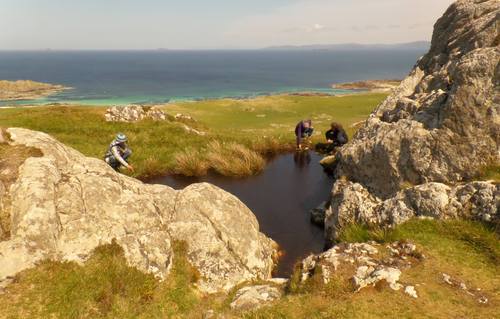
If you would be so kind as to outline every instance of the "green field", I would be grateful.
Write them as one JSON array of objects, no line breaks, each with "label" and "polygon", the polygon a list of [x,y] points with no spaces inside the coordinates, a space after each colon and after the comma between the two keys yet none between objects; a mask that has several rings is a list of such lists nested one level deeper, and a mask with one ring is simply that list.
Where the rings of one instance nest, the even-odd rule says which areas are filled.
[{"label": "green field", "polygon": [[[386,94],[364,94],[340,97],[328,97],[314,96],[310,97],[281,95],[244,100],[215,100],[169,104],[162,107],[170,116],[168,121],[158,122],[147,120],[135,123],[109,123],[104,120],[105,107],[73,106],[44,106],[40,107],[0,109],[0,127],[22,127],[45,132],[88,156],[102,158],[109,144],[117,132],[123,132],[129,136],[129,143],[134,152],[131,161],[136,170],[132,175],[136,177],[145,178],[162,174],[175,173],[190,175],[204,175],[210,168],[224,175],[244,176],[259,173],[263,168],[266,155],[291,150],[294,146],[294,127],[300,119],[311,118],[316,131],[315,140],[321,140],[331,121],[341,122],[351,136],[354,132],[353,124],[365,119],[375,107],[385,98]],[[192,116],[196,121],[177,122],[172,117],[178,113]],[[186,131],[184,125],[206,132],[204,137]]]}]

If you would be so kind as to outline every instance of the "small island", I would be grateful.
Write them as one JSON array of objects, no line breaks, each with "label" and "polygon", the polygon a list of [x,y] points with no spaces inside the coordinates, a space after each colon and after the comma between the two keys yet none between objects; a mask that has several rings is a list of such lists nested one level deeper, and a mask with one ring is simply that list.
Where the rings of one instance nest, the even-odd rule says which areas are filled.
[{"label": "small island", "polygon": [[18,80],[16,81],[0,80],[0,100],[8,101],[19,100],[28,100],[41,98],[49,96],[70,88],[60,85],[39,82],[28,80]]},{"label": "small island", "polygon": [[336,89],[355,90],[361,90],[380,93],[383,92],[389,92],[400,84],[401,80],[395,79],[390,79],[388,80],[368,80],[355,82],[341,83],[332,85],[332,88]]}]

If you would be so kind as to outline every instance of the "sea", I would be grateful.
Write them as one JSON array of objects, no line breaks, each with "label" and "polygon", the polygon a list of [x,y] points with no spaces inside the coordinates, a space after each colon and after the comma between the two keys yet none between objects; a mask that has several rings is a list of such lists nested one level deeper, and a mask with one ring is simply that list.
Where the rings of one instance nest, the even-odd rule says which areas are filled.
[{"label": "sea", "polygon": [[397,79],[406,76],[419,56],[424,54],[423,49],[393,50],[257,50],[213,51],[179,51],[163,50],[139,51],[0,51],[0,79],[7,80],[25,79],[62,85],[73,88],[47,98],[10,102],[0,101],[0,105],[25,104],[71,103],[87,105],[140,104],[153,104],[179,101],[224,98],[246,98],[283,93],[306,92],[340,94],[346,91],[332,89],[331,84],[371,79]]}]

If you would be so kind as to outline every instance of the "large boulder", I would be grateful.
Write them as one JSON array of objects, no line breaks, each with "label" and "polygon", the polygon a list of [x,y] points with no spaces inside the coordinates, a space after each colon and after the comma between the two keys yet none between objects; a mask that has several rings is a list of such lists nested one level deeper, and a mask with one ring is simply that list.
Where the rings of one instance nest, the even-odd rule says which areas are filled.
[{"label": "large boulder", "polygon": [[174,254],[172,248],[173,241],[187,241],[187,257],[202,275],[197,286],[205,292],[227,291],[242,282],[252,280],[269,279],[274,265],[273,259],[276,252],[276,243],[259,232],[259,224],[250,210],[234,196],[210,184],[196,184],[179,191],[160,185],[149,185],[117,173],[101,160],[86,157],[61,143],[46,134],[12,127],[9,131],[12,144],[23,145],[40,149],[44,156],[28,158],[20,167],[18,177],[6,194],[10,203],[10,238],[0,242],[0,282],[22,270],[33,266],[43,259],[84,262],[95,247],[115,240],[124,250],[128,263],[161,279],[168,275]]},{"label": "large boulder", "polygon": [[496,223],[500,223],[500,185],[492,182],[473,182],[451,187],[445,184],[432,182],[408,188],[400,191],[390,198],[383,200],[373,195],[365,188],[361,184],[348,181],[337,181],[333,187],[331,206],[326,210],[325,219],[325,235],[328,242],[332,243],[338,238],[338,231],[349,224],[358,223],[367,225],[386,226],[392,226],[403,223],[414,217],[440,219],[461,218]]},{"label": "large boulder", "polygon": [[471,180],[482,166],[499,161],[500,127],[500,102],[499,87],[500,79],[498,21],[500,13],[500,2],[496,0],[459,0],[453,4],[436,23],[430,51],[418,61],[411,73],[389,97],[379,105],[348,145],[344,146],[337,155],[336,176],[343,176],[361,185],[374,195],[384,199],[391,197],[404,185],[411,184],[416,185],[428,182],[439,182],[449,184]]}]

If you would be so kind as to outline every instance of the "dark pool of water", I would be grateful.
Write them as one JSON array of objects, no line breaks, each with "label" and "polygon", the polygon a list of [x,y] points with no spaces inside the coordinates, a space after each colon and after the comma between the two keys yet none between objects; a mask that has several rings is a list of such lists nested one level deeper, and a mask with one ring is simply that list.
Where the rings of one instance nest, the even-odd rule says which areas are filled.
[{"label": "dark pool of water", "polygon": [[324,173],[319,163],[321,157],[314,152],[282,155],[269,162],[264,172],[257,176],[240,179],[226,177],[214,174],[199,178],[180,176],[170,176],[154,179],[150,183],[164,184],[179,190],[193,183],[202,182],[209,182],[235,195],[251,209],[258,219],[261,231],[276,241],[285,252],[278,266],[277,276],[285,276],[291,273],[294,263],[311,252],[318,253],[322,251],[324,246],[323,230],[310,222],[309,210],[315,207],[327,198],[333,183],[333,179]]}]

